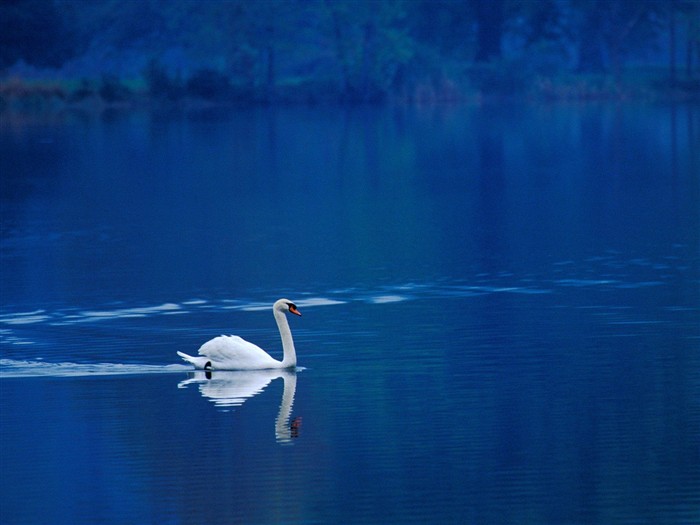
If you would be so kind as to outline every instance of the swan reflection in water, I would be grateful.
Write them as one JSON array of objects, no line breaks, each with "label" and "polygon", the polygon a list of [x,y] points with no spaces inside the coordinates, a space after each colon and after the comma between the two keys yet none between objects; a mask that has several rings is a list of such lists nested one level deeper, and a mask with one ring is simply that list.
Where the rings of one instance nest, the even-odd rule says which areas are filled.
[{"label": "swan reflection in water", "polygon": [[179,383],[177,388],[186,388],[190,385],[198,385],[201,395],[214,403],[217,407],[226,408],[241,406],[246,400],[260,393],[274,380],[281,377],[284,382],[284,388],[278,414],[275,420],[275,433],[278,443],[289,443],[300,435],[301,417],[297,417],[290,422],[291,413],[295,395],[297,378],[295,370],[288,370],[270,369],[270,370],[232,371],[195,371],[188,374],[189,378]]}]

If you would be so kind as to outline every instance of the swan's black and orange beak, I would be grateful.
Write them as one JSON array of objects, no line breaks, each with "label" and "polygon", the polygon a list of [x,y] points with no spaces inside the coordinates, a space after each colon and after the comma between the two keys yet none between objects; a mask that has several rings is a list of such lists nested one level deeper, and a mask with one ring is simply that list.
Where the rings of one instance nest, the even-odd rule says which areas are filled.
[{"label": "swan's black and orange beak", "polygon": [[302,315],[294,304],[289,304],[289,312],[298,316],[300,316]]}]

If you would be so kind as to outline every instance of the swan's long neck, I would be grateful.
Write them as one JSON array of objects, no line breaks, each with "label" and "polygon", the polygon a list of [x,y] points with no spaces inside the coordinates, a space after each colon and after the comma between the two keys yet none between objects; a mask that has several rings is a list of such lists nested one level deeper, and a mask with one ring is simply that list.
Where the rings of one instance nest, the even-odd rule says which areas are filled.
[{"label": "swan's long neck", "polygon": [[296,356],[294,344],[290,328],[285,314],[278,310],[274,310],[274,316],[277,323],[282,341],[283,351],[283,359],[282,364],[284,368],[296,366]]}]

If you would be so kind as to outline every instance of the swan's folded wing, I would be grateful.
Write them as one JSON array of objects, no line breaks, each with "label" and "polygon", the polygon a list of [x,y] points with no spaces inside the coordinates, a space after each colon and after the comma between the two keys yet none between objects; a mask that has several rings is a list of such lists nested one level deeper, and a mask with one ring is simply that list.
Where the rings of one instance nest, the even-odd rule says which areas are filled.
[{"label": "swan's folded wing", "polygon": [[206,342],[199,349],[199,355],[205,356],[213,360],[221,360],[238,355],[255,355],[259,353],[266,354],[261,348],[254,344],[245,340],[238,336],[233,335],[229,336],[222,335]]},{"label": "swan's folded wing", "polygon": [[233,336],[219,336],[203,344],[199,350],[199,355],[207,357],[213,363],[215,368],[223,368],[232,370],[253,368],[257,367],[274,365],[277,362],[272,358],[262,349],[256,345],[243,339],[242,337],[231,335]]}]

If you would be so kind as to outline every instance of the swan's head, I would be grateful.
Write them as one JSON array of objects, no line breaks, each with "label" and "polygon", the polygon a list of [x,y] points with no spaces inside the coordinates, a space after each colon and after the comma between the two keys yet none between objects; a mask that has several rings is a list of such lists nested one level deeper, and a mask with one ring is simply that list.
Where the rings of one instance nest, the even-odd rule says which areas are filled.
[{"label": "swan's head", "polygon": [[273,304],[273,310],[278,311],[285,313],[289,312],[298,316],[301,316],[301,314],[294,303],[287,299],[280,299]]}]

